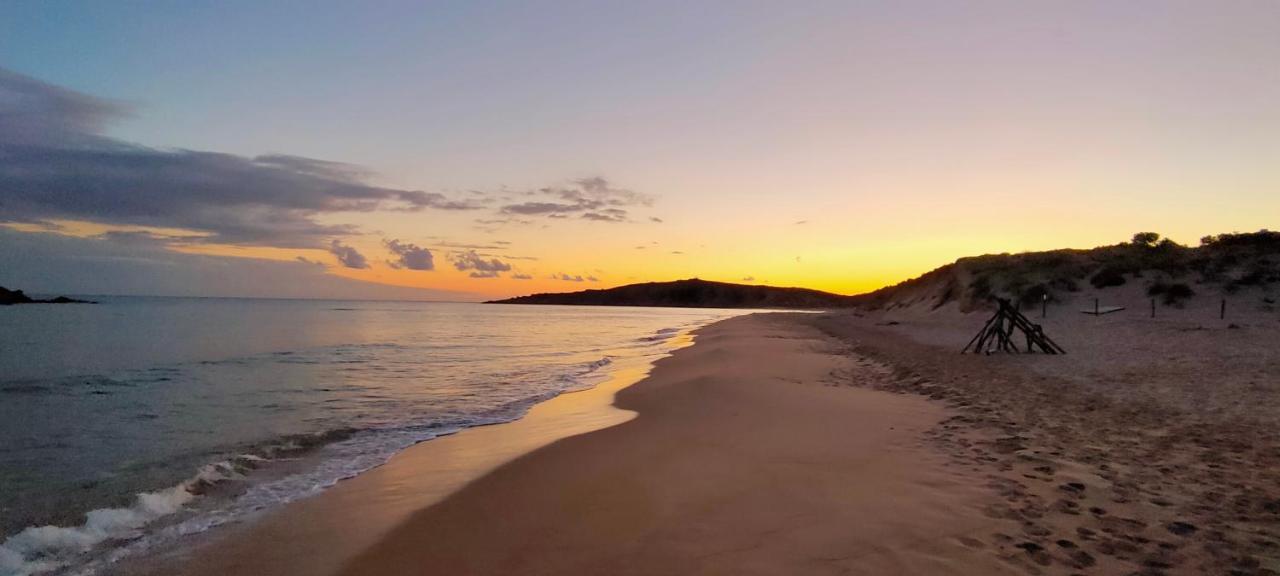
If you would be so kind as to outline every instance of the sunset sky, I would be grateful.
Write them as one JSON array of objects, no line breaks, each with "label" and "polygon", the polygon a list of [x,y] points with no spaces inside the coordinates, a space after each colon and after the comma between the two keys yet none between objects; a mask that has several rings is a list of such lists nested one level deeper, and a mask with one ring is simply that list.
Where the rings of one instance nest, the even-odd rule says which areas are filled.
[{"label": "sunset sky", "polygon": [[1116,243],[1141,230],[1155,230],[1190,245],[1206,234],[1277,227],[1280,211],[1280,2],[760,2],[719,2],[59,2],[8,2],[0,26],[0,285],[40,292],[254,296],[472,299],[693,277],[857,293],[896,282],[967,255]]}]

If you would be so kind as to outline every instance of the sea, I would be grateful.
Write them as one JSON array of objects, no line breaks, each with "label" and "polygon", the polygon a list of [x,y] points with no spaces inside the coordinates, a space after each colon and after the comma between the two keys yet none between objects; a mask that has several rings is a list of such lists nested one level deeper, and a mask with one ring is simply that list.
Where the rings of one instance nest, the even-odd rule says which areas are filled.
[{"label": "sea", "polygon": [[680,334],[745,310],[502,305],[447,303],[98,296],[95,304],[0,306],[0,575],[91,573],[117,559],[306,497],[378,465],[411,445],[472,427],[518,420],[533,404],[601,383],[620,366],[650,362],[669,353]]}]

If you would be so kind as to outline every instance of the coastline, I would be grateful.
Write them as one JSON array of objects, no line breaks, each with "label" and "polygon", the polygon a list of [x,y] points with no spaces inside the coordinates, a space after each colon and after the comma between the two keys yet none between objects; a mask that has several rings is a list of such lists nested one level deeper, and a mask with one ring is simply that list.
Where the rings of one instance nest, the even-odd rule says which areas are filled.
[{"label": "coastline", "polygon": [[982,513],[998,499],[975,472],[954,466],[928,444],[925,434],[951,415],[948,408],[924,398],[879,391],[847,383],[847,371],[857,368],[856,360],[837,342],[806,323],[802,314],[767,314],[731,318],[696,330],[696,343],[658,362],[648,378],[617,393],[617,406],[640,415],[622,424],[558,441],[495,470],[437,504],[419,511],[340,570],[343,576],[429,572],[465,574],[667,574],[901,573],[1009,574],[1015,569],[969,535],[1007,528],[1008,522]]},{"label": "coastline", "polygon": [[[320,493],[206,532],[184,536],[181,540],[101,567],[101,574],[153,575],[252,574],[327,574],[420,508],[425,508],[503,464],[557,440],[621,423],[635,417],[636,413],[613,406],[615,393],[643,379],[656,363],[633,358],[615,368],[605,380],[589,388],[566,392],[532,406],[520,419],[467,428],[410,446],[379,466],[342,481]],[[693,338],[688,332],[671,337],[669,354],[692,344]]]},{"label": "coastline", "polygon": [[429,569],[449,573],[788,573],[1013,573],[1010,565],[966,535],[1007,528],[1008,521],[982,514],[996,499],[974,471],[954,466],[928,444],[925,434],[949,416],[948,408],[927,399],[869,389],[864,383],[848,385],[846,372],[859,366],[838,342],[804,323],[802,314],[754,314],[716,322],[694,331],[695,342],[654,363],[648,373],[623,374],[590,391],[564,395],[535,407],[524,420],[466,431],[410,448],[381,467],[343,483],[318,496],[292,504],[234,532],[224,533],[178,555],[119,565],[111,574],[388,574]]},{"label": "coastline", "polygon": [[382,466],[242,526],[229,527],[166,554],[126,560],[106,574],[399,574],[421,566],[452,573],[623,573],[710,572],[1013,573],[1009,565],[965,535],[1006,527],[1007,521],[983,515],[995,498],[973,471],[953,466],[927,443],[926,433],[950,415],[946,407],[926,399],[874,390],[842,381],[857,365],[840,344],[804,322],[805,314],[771,313],[734,317],[694,330],[679,349],[644,369],[618,375],[593,389],[565,395],[535,406],[525,418],[511,423],[471,429],[409,448]]},{"label": "coastline", "polygon": [[[1142,318],[1085,319],[1059,315],[1047,327],[1073,354],[1053,357],[959,355],[951,344],[971,333],[981,318],[944,312],[920,317],[907,313],[752,314],[715,322],[692,331],[672,354],[585,392],[570,393],[536,406],[523,421],[472,429],[413,447],[379,468],[207,541],[181,555],[118,566],[120,574],[374,574],[430,572],[474,574],[658,574],[662,573],[949,574],[1204,573],[1227,567],[1239,574],[1267,574],[1275,565],[1270,527],[1279,510],[1274,475],[1273,397],[1258,380],[1277,361],[1255,337],[1277,331],[1273,322],[1251,322],[1244,328],[1205,329],[1194,321],[1164,321],[1152,332]],[[1235,344],[1173,368],[1164,361],[1165,351],[1198,348],[1226,338]],[[1153,339],[1147,346],[1127,347],[1122,342],[1140,328]]]},{"label": "coastline", "polygon": [[[1264,344],[1280,327],[1261,317],[1240,326],[1205,327],[1196,319],[1092,318],[1058,315],[1046,326],[1072,354],[1057,357],[959,355],[951,344],[971,333],[980,317],[942,312],[920,317],[895,313],[755,314],[722,320],[692,331],[682,347],[645,369],[537,406],[525,420],[467,431],[414,447],[384,466],[201,547],[166,569],[121,574],[374,574],[430,572],[476,574],[779,574],[1115,574],[1274,573],[1277,506],[1275,417],[1267,377],[1278,358]],[[1164,359],[1169,352],[1201,348],[1224,339],[1233,343],[1172,367]],[[1123,342],[1141,329],[1152,341],[1128,348]]]}]

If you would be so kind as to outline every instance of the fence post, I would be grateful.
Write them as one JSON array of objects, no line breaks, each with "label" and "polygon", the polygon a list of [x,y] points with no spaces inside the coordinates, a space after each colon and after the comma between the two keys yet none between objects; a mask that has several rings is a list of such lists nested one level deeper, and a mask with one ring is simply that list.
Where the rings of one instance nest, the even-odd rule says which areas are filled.
[{"label": "fence post", "polygon": [[1222,298],[1221,302],[1220,313],[1220,319],[1225,319],[1225,316],[1226,302],[1225,298]]},{"label": "fence post", "polygon": [[1151,307],[1150,316],[1151,318],[1155,318],[1156,310],[1156,302],[1155,298],[1151,298]]}]

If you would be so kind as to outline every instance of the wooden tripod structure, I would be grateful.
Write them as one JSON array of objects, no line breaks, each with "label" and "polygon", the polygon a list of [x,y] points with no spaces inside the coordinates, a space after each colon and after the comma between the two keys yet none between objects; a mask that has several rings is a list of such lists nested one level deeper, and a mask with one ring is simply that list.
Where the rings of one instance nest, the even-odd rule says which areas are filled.
[{"label": "wooden tripod structure", "polygon": [[997,298],[999,308],[993,317],[988,320],[980,332],[968,343],[961,353],[991,353],[997,351],[1016,353],[1022,352],[1012,338],[1015,330],[1020,331],[1025,335],[1027,353],[1033,353],[1038,349],[1047,354],[1066,354],[1064,350],[1044,334],[1042,327],[1031,322],[1014,307],[1007,299]]}]

